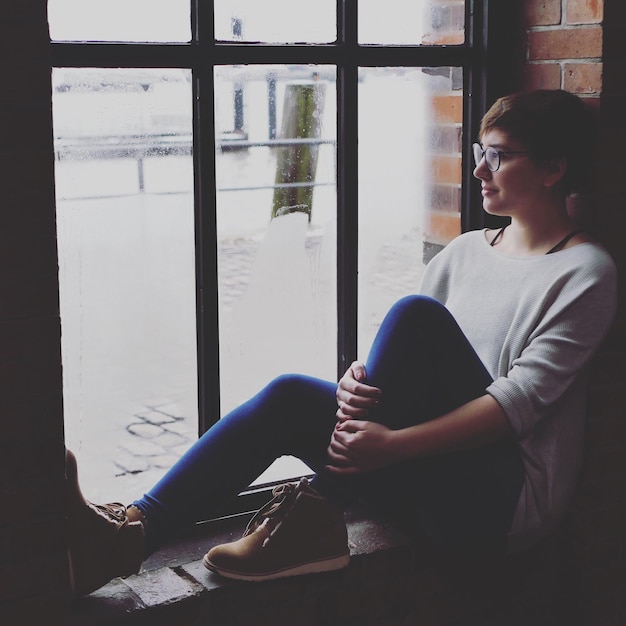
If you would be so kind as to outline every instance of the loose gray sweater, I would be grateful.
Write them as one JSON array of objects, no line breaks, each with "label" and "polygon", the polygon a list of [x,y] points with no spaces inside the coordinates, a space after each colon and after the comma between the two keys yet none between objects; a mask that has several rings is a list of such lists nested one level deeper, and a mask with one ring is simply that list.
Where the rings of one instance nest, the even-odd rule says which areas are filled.
[{"label": "loose gray sweater", "polygon": [[450,310],[494,380],[486,390],[503,408],[517,437],[525,469],[525,479],[509,537],[509,551],[515,551],[533,544],[558,524],[571,500],[580,468],[584,431],[587,367],[593,354],[607,333],[616,309],[616,269],[608,253],[597,243],[583,243],[552,254],[525,258],[507,257],[488,244],[484,231],[472,231],[457,238],[432,260],[425,272],[420,292],[438,300]]}]

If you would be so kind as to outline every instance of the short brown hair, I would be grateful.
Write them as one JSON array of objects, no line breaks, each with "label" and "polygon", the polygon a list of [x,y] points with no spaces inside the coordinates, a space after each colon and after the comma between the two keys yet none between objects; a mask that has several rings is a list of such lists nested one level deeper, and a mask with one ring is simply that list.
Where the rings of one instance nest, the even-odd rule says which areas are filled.
[{"label": "short brown hair", "polygon": [[538,90],[529,92],[512,94],[498,99],[483,117],[480,129],[480,139],[491,129],[500,129],[525,145],[537,163],[545,163],[556,158],[566,158],[567,168],[562,181],[562,188],[566,194],[581,191],[590,191],[590,181],[595,178],[591,172],[594,162],[594,152],[596,140],[596,125],[590,110],[579,97],[562,90]]}]

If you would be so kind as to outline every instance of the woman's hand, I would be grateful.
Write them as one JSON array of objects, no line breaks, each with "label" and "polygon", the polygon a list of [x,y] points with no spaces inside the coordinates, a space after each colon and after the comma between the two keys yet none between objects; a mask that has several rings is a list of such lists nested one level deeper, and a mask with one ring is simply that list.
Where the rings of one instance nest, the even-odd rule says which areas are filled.
[{"label": "woman's hand", "polygon": [[379,423],[352,419],[347,419],[336,424],[327,453],[332,463],[326,466],[327,471],[337,474],[357,474],[381,468],[397,461],[393,445],[395,434],[399,431],[394,431]]},{"label": "woman's hand", "polygon": [[338,408],[336,415],[340,423],[346,420],[357,418],[364,419],[368,418],[369,410],[378,406],[381,398],[381,390],[377,388],[361,382],[366,379],[366,370],[362,363],[354,361],[339,382],[337,389],[336,396]]}]

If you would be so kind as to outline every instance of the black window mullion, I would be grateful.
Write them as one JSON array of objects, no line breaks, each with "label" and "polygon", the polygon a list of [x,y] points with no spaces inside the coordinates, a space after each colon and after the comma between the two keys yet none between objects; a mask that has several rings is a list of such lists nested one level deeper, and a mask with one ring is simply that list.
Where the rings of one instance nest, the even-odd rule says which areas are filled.
[{"label": "black window mullion", "polygon": [[199,434],[206,432],[220,417],[218,285],[216,202],[215,132],[214,115],[214,31],[213,2],[204,0],[193,0],[191,10],[192,22],[193,130],[195,238],[196,270],[196,318],[197,340],[197,369]]},{"label": "black window mullion", "polygon": [[338,45],[342,50],[337,66],[337,268],[337,298],[338,336],[337,375],[341,376],[356,357],[357,348],[358,294],[358,80],[357,3],[344,0],[338,0]]},{"label": "black window mullion", "polygon": [[462,159],[462,178],[463,184],[461,220],[462,232],[484,227],[484,214],[479,200],[477,182],[473,175],[474,166],[471,145],[477,138],[481,119],[485,109],[485,96],[486,70],[484,61],[486,54],[486,25],[487,13],[484,9],[482,2],[467,3],[465,20],[466,28],[466,39],[470,45],[470,54],[464,68],[464,105]]},{"label": "black window mullion", "polygon": [[50,44],[51,66],[56,67],[86,67],[109,68],[190,68],[192,63],[192,46],[187,43],[170,44],[166,43],[157,43],[59,42],[55,41]]}]

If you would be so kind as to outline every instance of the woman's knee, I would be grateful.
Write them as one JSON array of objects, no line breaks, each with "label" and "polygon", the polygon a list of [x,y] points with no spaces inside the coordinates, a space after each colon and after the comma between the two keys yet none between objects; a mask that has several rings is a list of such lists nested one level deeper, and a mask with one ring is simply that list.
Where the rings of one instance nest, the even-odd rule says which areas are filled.
[{"label": "woman's knee", "polygon": [[418,295],[410,295],[402,298],[393,305],[385,318],[385,323],[402,328],[427,328],[431,331],[435,329],[439,324],[447,325],[452,324],[456,325],[452,316],[445,306],[438,301],[428,296]]},{"label": "woman's knee", "polygon": [[301,393],[307,388],[307,377],[299,374],[293,374],[289,373],[280,375],[275,378],[265,387],[265,391],[272,395],[283,397]]},{"label": "woman's knee", "polygon": [[414,315],[437,315],[444,314],[448,311],[439,301],[429,296],[417,294],[402,297],[391,307],[390,311],[401,314]]},{"label": "woman's knee", "polygon": [[269,401],[285,405],[296,407],[307,406],[311,404],[326,403],[335,399],[336,384],[300,374],[283,374],[272,380],[263,391]]}]

